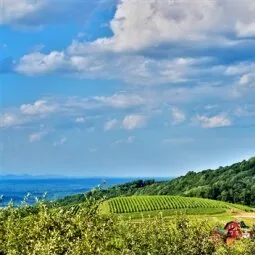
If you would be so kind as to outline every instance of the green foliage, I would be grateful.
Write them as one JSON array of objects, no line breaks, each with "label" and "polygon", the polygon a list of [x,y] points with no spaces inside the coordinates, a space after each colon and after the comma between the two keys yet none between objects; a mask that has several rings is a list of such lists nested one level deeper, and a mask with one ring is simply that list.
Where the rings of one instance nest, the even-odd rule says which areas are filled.
[{"label": "green foliage", "polygon": [[[251,206],[255,206],[255,158],[251,158],[250,160],[244,161],[225,167],[220,167],[215,170],[205,170],[197,173],[192,171],[188,172],[186,175],[167,181],[157,182],[153,180],[145,180],[147,181],[140,180],[110,187],[106,189],[100,189],[96,190],[94,195],[98,199],[105,197],[110,198],[123,196],[142,195],[177,195],[191,197],[198,197],[224,201],[226,202],[246,205]],[[79,195],[71,196],[57,201],[56,206],[74,205],[85,201],[87,196],[88,197],[92,196],[91,192]]]},{"label": "green foliage", "polygon": [[[153,180],[149,181],[144,181],[140,180],[96,191],[96,197],[99,199],[105,197],[110,198],[114,197],[138,195],[177,195],[191,197],[198,197],[224,201],[226,202],[246,205],[251,206],[255,206],[255,158],[251,158],[250,160],[244,161],[225,167],[220,167],[215,170],[206,170],[196,173],[192,171],[189,172],[185,175],[169,181],[157,182]],[[84,195],[78,195],[60,200],[59,205],[73,204],[81,202],[91,195],[90,191]]]},{"label": "green foliage", "polygon": [[175,217],[170,222],[159,216],[149,220],[145,218],[138,223],[126,220],[122,220],[112,215],[103,215],[99,213],[100,201],[88,200],[76,211],[70,209],[53,209],[49,208],[45,202],[38,202],[33,211],[27,204],[15,209],[11,203],[7,208],[0,210],[0,255],[89,255],[93,254],[112,255],[170,255],[174,254],[181,255],[237,255],[242,254],[246,255],[254,254],[255,248],[255,244],[253,240],[246,240],[237,242],[234,246],[228,247],[220,243],[216,244],[211,241],[210,232],[213,226],[205,222],[200,221],[196,222],[191,222],[185,218],[181,217]]},{"label": "green foliage", "polygon": [[134,193],[136,195],[181,195],[191,197],[198,197],[224,201],[232,203],[237,203],[251,206],[255,206],[255,158],[251,158],[250,160],[244,161],[225,167],[220,167],[215,170],[206,170],[197,173],[193,172],[189,172],[184,176],[162,183],[157,183],[141,189],[137,189]]}]

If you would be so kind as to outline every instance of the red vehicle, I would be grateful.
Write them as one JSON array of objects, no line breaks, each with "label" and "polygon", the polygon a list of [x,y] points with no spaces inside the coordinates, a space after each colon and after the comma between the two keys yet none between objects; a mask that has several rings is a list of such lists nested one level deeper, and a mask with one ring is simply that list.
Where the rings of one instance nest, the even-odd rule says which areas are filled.
[{"label": "red vehicle", "polygon": [[214,238],[214,240],[221,239],[228,244],[230,244],[239,239],[244,238],[250,238],[253,234],[253,230],[249,227],[242,221],[230,221],[232,222],[228,222],[225,226],[224,229],[220,229],[218,228],[212,231],[212,235]]}]

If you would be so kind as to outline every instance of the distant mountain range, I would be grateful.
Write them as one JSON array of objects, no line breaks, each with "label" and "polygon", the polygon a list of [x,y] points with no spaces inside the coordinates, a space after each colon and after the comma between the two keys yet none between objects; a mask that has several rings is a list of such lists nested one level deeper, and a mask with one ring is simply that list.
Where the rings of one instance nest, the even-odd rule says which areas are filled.
[{"label": "distant mountain range", "polygon": [[12,180],[19,179],[17,180],[28,179],[48,179],[63,178],[67,178],[69,177],[54,175],[41,175],[35,176],[26,174],[22,175],[7,174],[5,175],[0,175],[0,180]]}]

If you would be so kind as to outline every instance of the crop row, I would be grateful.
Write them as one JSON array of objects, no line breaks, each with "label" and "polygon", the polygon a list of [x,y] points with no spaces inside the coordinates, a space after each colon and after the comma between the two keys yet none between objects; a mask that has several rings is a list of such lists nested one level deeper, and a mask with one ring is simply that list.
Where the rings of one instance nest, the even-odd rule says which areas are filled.
[{"label": "crop row", "polygon": [[123,213],[138,212],[147,211],[162,210],[174,209],[197,208],[230,208],[227,204],[222,202],[205,199],[198,198],[194,198],[175,196],[134,196],[130,197],[120,197],[114,198],[108,201],[107,200],[109,211],[112,213]]}]

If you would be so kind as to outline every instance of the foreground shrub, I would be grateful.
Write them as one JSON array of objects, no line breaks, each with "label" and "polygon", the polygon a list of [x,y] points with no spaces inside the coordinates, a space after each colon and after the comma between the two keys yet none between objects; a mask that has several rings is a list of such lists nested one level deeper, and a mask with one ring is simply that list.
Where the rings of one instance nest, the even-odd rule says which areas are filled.
[{"label": "foreground shrub", "polygon": [[126,220],[122,220],[113,216],[106,216],[98,213],[98,206],[100,202],[93,202],[89,201],[80,208],[59,209],[50,209],[44,202],[40,202],[33,208],[26,205],[16,209],[12,204],[7,208],[0,211],[0,255],[62,255],[66,254],[71,255],[90,255],[94,254],[113,255],[133,255],[137,254],[146,255],[158,255],[162,254],[167,255],[226,255],[246,255],[255,254],[255,245],[253,240],[249,240],[241,241],[230,247],[227,247],[223,244],[215,244],[210,241],[210,231],[213,227],[205,222],[194,223],[183,217],[176,217],[171,221],[167,221],[161,217],[150,219],[144,219],[138,222]]}]

